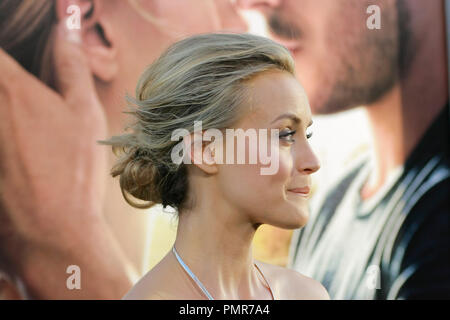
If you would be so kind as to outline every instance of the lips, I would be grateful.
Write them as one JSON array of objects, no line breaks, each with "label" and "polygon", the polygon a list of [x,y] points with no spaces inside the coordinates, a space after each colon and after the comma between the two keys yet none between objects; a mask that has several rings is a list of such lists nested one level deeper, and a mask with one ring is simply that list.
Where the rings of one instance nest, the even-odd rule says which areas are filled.
[{"label": "lips", "polygon": [[308,196],[310,192],[310,188],[306,186],[307,187],[302,187],[298,188],[288,189],[288,191],[301,195]]},{"label": "lips", "polygon": [[294,54],[301,50],[301,45],[299,40],[287,39],[282,38],[276,35],[272,32],[270,32],[270,37],[275,41],[282,45],[292,53],[290,54]]}]

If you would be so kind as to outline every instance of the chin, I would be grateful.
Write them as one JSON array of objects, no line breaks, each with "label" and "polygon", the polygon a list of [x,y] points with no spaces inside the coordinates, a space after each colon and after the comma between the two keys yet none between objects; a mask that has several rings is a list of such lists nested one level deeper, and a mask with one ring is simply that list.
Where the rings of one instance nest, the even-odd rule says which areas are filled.
[{"label": "chin", "polygon": [[306,212],[303,212],[297,216],[299,218],[292,222],[292,223],[288,229],[296,229],[303,228],[307,223],[309,219],[309,214],[306,210]]},{"label": "chin", "polygon": [[303,227],[307,224],[309,217],[309,211],[301,208],[296,208],[293,210],[286,210],[285,212],[278,215],[279,219],[268,224],[284,229],[298,229]]}]

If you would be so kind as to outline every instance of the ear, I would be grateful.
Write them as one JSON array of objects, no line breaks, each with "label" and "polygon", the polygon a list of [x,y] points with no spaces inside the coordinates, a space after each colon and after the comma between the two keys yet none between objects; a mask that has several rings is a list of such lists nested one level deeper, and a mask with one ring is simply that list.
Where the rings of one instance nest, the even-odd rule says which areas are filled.
[{"label": "ear", "polygon": [[185,144],[184,149],[187,150],[187,154],[191,163],[197,167],[205,173],[210,175],[214,174],[218,172],[218,166],[216,162],[215,155],[214,143],[202,141],[202,134],[198,133],[191,133],[191,134],[183,138],[184,144]]},{"label": "ear", "polygon": [[81,30],[82,38],[82,45],[92,73],[96,78],[104,82],[110,82],[115,78],[118,72],[118,67],[116,51],[112,37],[112,31],[109,24],[104,17],[103,12],[106,1],[92,0],[56,0],[56,12],[58,20],[65,19],[71,19],[76,22],[78,19]]}]

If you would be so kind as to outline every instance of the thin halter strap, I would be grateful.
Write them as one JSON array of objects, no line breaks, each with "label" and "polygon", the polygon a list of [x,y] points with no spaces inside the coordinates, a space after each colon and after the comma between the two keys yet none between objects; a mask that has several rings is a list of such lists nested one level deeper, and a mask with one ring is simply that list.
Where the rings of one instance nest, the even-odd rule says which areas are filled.
[{"label": "thin halter strap", "polygon": [[264,275],[256,263],[254,263],[254,265],[261,275],[264,280],[271,295],[273,301],[274,300],[275,300],[272,289],[271,288],[269,283]]},{"label": "thin halter strap", "polygon": [[[172,251],[180,264],[187,273],[191,278],[197,285],[199,287],[209,300],[215,300],[212,296],[200,281],[181,258],[173,245],[172,250]],[[260,269],[255,262],[254,265],[258,271],[261,275],[265,282],[273,300],[275,300],[272,290],[269,284],[269,283]]]},{"label": "thin halter strap", "polygon": [[174,247],[173,245],[172,250],[175,256],[180,264],[188,274],[194,281],[207,297],[210,300],[214,300],[214,299],[204,286],[190,269],[184,262],[176,251],[175,246]]}]

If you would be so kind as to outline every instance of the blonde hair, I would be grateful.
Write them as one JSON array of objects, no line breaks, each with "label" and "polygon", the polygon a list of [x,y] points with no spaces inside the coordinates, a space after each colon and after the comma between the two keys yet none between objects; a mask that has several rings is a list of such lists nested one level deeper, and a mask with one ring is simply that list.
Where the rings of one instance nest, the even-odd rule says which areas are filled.
[{"label": "blonde hair", "polygon": [[[202,129],[206,130],[211,128],[222,129],[230,126],[238,119],[240,106],[245,105],[247,88],[244,82],[265,71],[277,69],[294,75],[294,63],[290,54],[285,48],[269,39],[249,34],[204,34],[190,37],[174,44],[145,71],[138,82],[136,89],[136,98],[127,97],[131,108],[130,113],[135,122],[128,128],[132,132],[115,137],[101,143],[112,145],[114,151],[120,158],[112,170],[112,176],[120,176],[120,184],[124,197],[129,204],[138,208],[146,208],[159,204],[180,209],[184,205],[188,189],[186,164],[175,165],[171,159],[171,150],[179,142],[171,140],[172,131],[182,128],[194,132],[194,121],[202,121]],[[142,201],[136,201],[129,196]]]}]

